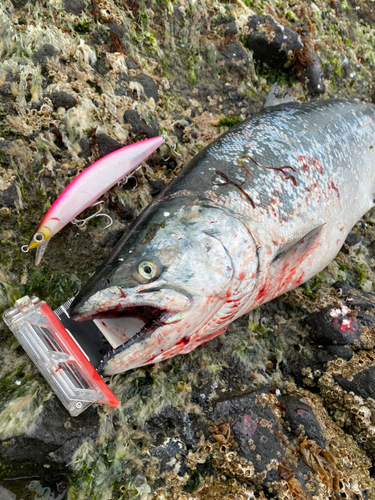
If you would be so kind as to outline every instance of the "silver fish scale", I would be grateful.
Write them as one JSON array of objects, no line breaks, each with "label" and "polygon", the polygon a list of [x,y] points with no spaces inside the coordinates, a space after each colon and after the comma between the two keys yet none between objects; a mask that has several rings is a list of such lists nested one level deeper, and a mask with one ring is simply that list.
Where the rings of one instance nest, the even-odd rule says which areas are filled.
[{"label": "silver fish scale", "polygon": [[[185,177],[173,184],[174,191],[182,187],[190,191],[204,190],[205,194],[210,193],[225,205],[233,204],[233,199],[240,197],[259,220],[269,219],[271,215],[282,223],[286,223],[297,214],[303,219],[312,215],[306,211],[306,205],[313,209],[317,219],[331,202],[339,198],[341,204],[349,203],[354,199],[350,184],[358,180],[363,172],[363,166],[375,160],[374,151],[370,148],[374,142],[375,109],[373,105],[342,100],[333,100],[288,105],[263,110],[257,115],[236,126],[207,147],[187,165]],[[219,173],[224,174],[218,183]]]}]

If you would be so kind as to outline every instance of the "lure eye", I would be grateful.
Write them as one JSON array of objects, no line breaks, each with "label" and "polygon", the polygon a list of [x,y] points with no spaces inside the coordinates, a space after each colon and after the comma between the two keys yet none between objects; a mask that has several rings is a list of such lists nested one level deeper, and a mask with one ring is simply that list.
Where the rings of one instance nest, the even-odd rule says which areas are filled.
[{"label": "lure eye", "polygon": [[155,278],[157,274],[158,269],[154,262],[148,261],[144,261],[139,264],[138,268],[138,272],[141,277],[148,280]]},{"label": "lure eye", "polygon": [[33,240],[38,243],[41,243],[44,239],[44,235],[41,233],[37,233],[33,236]]}]

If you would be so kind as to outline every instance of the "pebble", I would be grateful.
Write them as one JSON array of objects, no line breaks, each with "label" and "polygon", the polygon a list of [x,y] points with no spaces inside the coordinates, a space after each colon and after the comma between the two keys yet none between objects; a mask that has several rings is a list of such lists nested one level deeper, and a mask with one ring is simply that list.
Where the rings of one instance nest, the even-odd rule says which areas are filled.
[{"label": "pebble", "polygon": [[302,427],[307,438],[316,442],[323,448],[325,448],[325,442],[322,431],[313,411],[311,407],[305,403],[297,396],[287,396],[280,401],[285,405],[286,420],[287,419],[293,432],[299,435],[300,428]]},{"label": "pebble", "polygon": [[247,24],[249,31],[246,40],[247,47],[253,51],[255,60],[265,63],[271,68],[280,69],[284,67],[288,60],[288,53],[296,49],[303,49],[303,44],[300,35],[293,30],[278,24],[269,16],[250,16]]},{"label": "pebble", "polygon": [[140,116],[137,111],[133,110],[128,110],[124,112],[124,122],[131,124],[133,134],[141,136],[145,136],[148,138],[156,137],[160,133],[156,129],[147,124]]}]

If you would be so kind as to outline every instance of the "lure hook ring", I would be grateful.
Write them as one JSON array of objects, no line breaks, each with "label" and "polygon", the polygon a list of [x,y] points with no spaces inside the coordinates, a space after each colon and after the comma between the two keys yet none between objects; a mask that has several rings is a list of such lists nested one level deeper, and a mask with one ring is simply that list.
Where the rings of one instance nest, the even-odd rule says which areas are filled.
[{"label": "lure hook ring", "polygon": [[21,247],[21,251],[24,253],[30,252],[29,251],[28,245],[24,245],[22,246]]}]

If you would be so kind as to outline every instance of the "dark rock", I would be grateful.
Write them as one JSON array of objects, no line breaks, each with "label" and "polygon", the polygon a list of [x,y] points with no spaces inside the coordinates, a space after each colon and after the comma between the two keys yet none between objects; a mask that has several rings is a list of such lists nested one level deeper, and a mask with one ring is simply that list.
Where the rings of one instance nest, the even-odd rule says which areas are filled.
[{"label": "dark rock", "polygon": [[0,206],[7,207],[14,207],[16,202],[18,201],[18,195],[16,186],[15,181],[14,183],[4,190],[0,190]]},{"label": "dark rock", "polygon": [[349,380],[340,375],[334,376],[334,380],[345,390],[348,392],[352,392],[360,396],[364,399],[370,398],[375,399],[375,366],[372,366],[359,372],[355,375]]},{"label": "dark rock", "polygon": [[101,158],[107,155],[108,154],[113,152],[124,147],[124,144],[120,143],[114,139],[107,135],[101,132],[100,132],[96,134],[95,139],[98,147],[99,157]]},{"label": "dark rock", "polygon": [[57,109],[61,107],[65,108],[67,110],[71,108],[76,106],[77,102],[76,98],[73,96],[64,92],[54,92],[52,93],[47,95],[46,97],[50,98],[52,102],[55,109]]},{"label": "dark rock", "polygon": [[145,136],[148,138],[156,137],[159,132],[154,128],[148,125],[140,116],[135,110],[128,110],[124,112],[124,122],[131,124],[133,134],[141,136]]},{"label": "dark rock", "polygon": [[91,143],[89,138],[87,137],[83,137],[79,140],[79,144],[81,148],[81,153],[80,151],[79,156],[84,158],[87,160],[88,160],[92,153]]},{"label": "dark rock", "polygon": [[49,400],[44,404],[42,412],[36,418],[35,423],[25,435],[13,437],[11,446],[0,446],[0,460],[13,469],[15,474],[19,474],[18,464],[24,464],[23,472],[30,474],[38,473],[39,470],[49,469],[66,471],[66,467],[71,461],[74,452],[84,440],[96,438],[99,425],[99,418],[94,407],[89,408],[82,414],[72,419],[54,395]]},{"label": "dark rock", "polygon": [[92,44],[97,45],[105,45],[108,41],[109,36],[108,32],[104,29],[103,28],[99,28],[93,32],[91,39]]},{"label": "dark rock", "polygon": [[298,435],[301,427],[302,426],[305,435],[308,439],[316,441],[319,446],[325,449],[325,442],[322,431],[313,411],[310,406],[302,402],[300,398],[296,396],[287,396],[281,400],[285,407],[286,418],[288,421],[293,432]]},{"label": "dark rock", "polygon": [[147,75],[143,74],[142,74],[132,79],[138,82],[143,86],[144,92],[148,99],[149,98],[153,98],[156,104],[158,101],[158,90],[157,85],[152,78]]},{"label": "dark rock", "polygon": [[107,72],[108,74],[109,68],[109,67],[107,63],[106,62],[106,55],[105,53],[101,53],[98,57],[96,62],[95,64],[95,68],[98,73],[102,76],[105,76]]},{"label": "dark rock", "polygon": [[361,242],[361,238],[357,233],[351,232],[350,232],[347,237],[345,241],[345,243],[349,246],[353,246],[360,242]]},{"label": "dark rock", "polygon": [[151,189],[150,193],[152,197],[154,197],[158,194],[164,189],[165,185],[162,181],[155,181],[149,180],[148,182],[151,188]]},{"label": "dark rock", "polygon": [[85,8],[85,3],[81,0],[64,0],[63,3],[65,9],[67,13],[70,13],[76,15],[80,15]]},{"label": "dark rock", "polygon": [[288,53],[297,49],[302,49],[303,45],[301,38],[297,33],[289,28],[278,24],[269,16],[250,16],[248,24],[249,33],[247,36],[246,43],[248,48],[253,51],[255,60],[265,63],[272,68],[279,69],[283,68],[288,61]]},{"label": "dark rock", "polygon": [[41,108],[44,103],[45,105],[45,100],[43,99],[39,99],[41,100],[35,101],[31,104],[31,109],[36,109],[34,110],[40,111]]},{"label": "dark rock", "polygon": [[243,77],[245,75],[248,69],[249,65],[249,60],[248,56],[246,52],[242,46],[239,41],[233,41],[227,45],[223,51],[223,53],[227,60],[226,62],[226,66],[234,69],[240,73]]},{"label": "dark rock", "polygon": [[336,308],[328,307],[313,313],[304,319],[304,323],[311,327],[311,337],[318,343],[324,345],[362,345],[360,334],[361,332],[361,326],[356,319],[351,315],[352,311],[347,307],[343,305]]},{"label": "dark rock", "polygon": [[238,33],[238,29],[237,25],[235,21],[233,21],[229,23],[224,27],[224,31],[225,35],[235,35]]},{"label": "dark rock", "polygon": [[127,96],[128,92],[126,84],[129,80],[129,76],[124,73],[121,73],[116,83],[117,84],[117,88],[115,90],[115,95],[120,96]]},{"label": "dark rock", "polygon": [[323,71],[320,59],[312,50],[309,50],[308,53],[311,62],[306,69],[304,76],[306,83],[308,92],[313,95],[316,94],[321,94],[325,93],[325,85],[324,80]]},{"label": "dark rock", "polygon": [[109,29],[109,31],[116,34],[117,35],[121,38],[123,37],[124,33],[124,28],[121,26],[120,26],[112,20],[106,24]]},{"label": "dark rock", "polygon": [[308,357],[301,354],[298,354],[283,362],[281,366],[285,376],[293,376],[295,379],[298,385],[304,385],[310,388],[316,386],[316,384],[321,375],[326,371],[327,363],[333,360],[334,356],[326,352],[319,349],[313,358]]},{"label": "dark rock", "polygon": [[54,57],[57,53],[56,49],[50,44],[46,44],[33,54],[33,61],[35,64],[39,64],[38,63],[42,65],[46,63],[50,58]]},{"label": "dark rock", "polygon": [[125,58],[125,62],[128,68],[131,69],[139,69],[139,67],[132,59],[128,58],[126,60]]},{"label": "dark rock", "polygon": [[331,346],[327,346],[327,351],[332,355],[346,360],[350,360],[353,357],[354,353],[352,349],[348,347],[344,346],[336,345],[329,345]]},{"label": "dark rock", "polygon": [[8,83],[4,83],[6,84],[0,85],[0,102],[3,103],[8,103],[14,101],[15,97],[12,92],[11,89],[11,85]]},{"label": "dark rock", "polygon": [[[284,446],[280,438],[280,429],[274,414],[269,406],[260,405],[255,399],[264,391],[254,391],[256,392],[242,394],[236,397],[230,397],[227,399],[223,399],[216,403],[213,414],[213,421],[221,419],[227,422],[230,418],[234,421],[230,424],[231,431],[238,446],[238,454],[253,464],[255,474],[267,471],[267,480],[275,480],[279,473],[273,470],[268,471],[267,468],[273,460],[281,462],[285,454]],[[268,425],[260,425],[259,421],[265,421]]]}]

